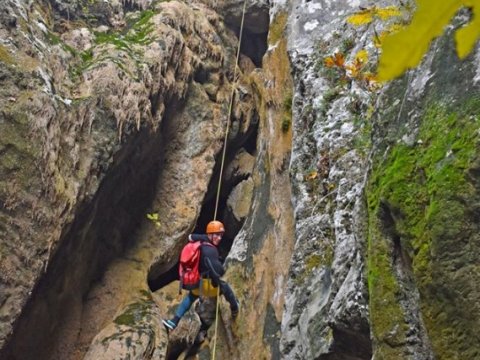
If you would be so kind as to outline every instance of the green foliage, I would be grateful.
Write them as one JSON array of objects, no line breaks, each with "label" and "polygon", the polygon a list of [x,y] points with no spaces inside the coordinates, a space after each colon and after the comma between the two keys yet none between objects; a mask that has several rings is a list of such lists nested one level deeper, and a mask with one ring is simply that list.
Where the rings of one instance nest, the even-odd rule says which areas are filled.
[{"label": "green foliage", "polygon": [[132,44],[143,45],[148,45],[156,40],[149,34],[153,31],[154,25],[150,20],[154,16],[154,12],[150,10],[147,10],[140,13],[137,17],[129,18],[127,21],[127,25],[126,29],[119,33],[115,32],[100,33],[98,32],[95,33],[95,42],[98,44],[103,44],[107,43],[115,45],[117,49],[125,51],[129,53],[133,52]]},{"label": "green foliage", "polygon": [[341,92],[341,89],[337,87],[329,89],[324,93],[323,94],[323,100],[325,103],[329,103],[331,102],[340,96]]},{"label": "green foliage", "polygon": [[342,92],[342,88],[340,86],[336,86],[327,90],[323,93],[323,97],[319,110],[322,115],[325,116],[330,108],[333,101],[340,96]]},{"label": "green foliage", "polygon": [[159,218],[159,214],[157,213],[150,213],[146,214],[147,219],[151,220],[157,228],[161,227],[160,219]]},{"label": "green foliage", "polygon": [[[475,158],[479,139],[480,119],[477,114],[480,107],[480,100],[473,99],[463,107],[462,112],[452,112],[441,106],[432,106],[424,117],[418,136],[418,142],[413,146],[399,144],[394,147],[386,159],[377,159],[377,169],[373,172],[368,188],[369,223],[368,278],[373,336],[380,342],[393,343],[389,336],[395,326],[403,326],[405,322],[400,300],[401,293],[393,268],[392,242],[383,234],[385,227],[380,218],[382,203],[394,213],[394,232],[399,237],[404,256],[411,260],[413,272],[422,299],[421,306],[424,319],[435,351],[439,358],[457,358],[466,340],[461,340],[470,329],[459,322],[460,318],[467,319],[468,315],[459,310],[449,294],[443,294],[441,289],[454,288],[459,279],[448,270],[450,254],[455,252],[464,231],[464,220],[466,216],[465,204],[461,197],[470,197],[474,190],[466,179],[467,172]],[[401,328],[394,342],[403,341],[405,329]]]},{"label": "green foliage", "polygon": [[80,56],[83,62],[86,63],[92,61],[93,57],[93,52],[91,48],[80,53]]},{"label": "green foliage", "polygon": [[348,53],[354,48],[355,44],[355,42],[353,38],[346,38],[344,39],[343,40],[340,49],[340,53]]},{"label": "green foliage", "polygon": [[442,34],[454,15],[462,8],[466,6],[471,8],[473,13],[473,20],[466,26],[458,30],[455,36],[457,44],[457,52],[460,58],[467,56],[471,51],[480,34],[480,2],[472,0],[417,0],[417,9],[409,26],[398,32],[386,37],[383,43],[379,66],[379,79],[383,81],[390,80],[403,74],[407,69],[416,67],[426,52],[432,40]]},{"label": "green foliage", "polygon": [[48,31],[46,35],[48,42],[53,45],[57,45],[61,46],[64,50],[75,56],[77,53],[75,49],[68,45],[63,42],[59,36],[50,31]]},{"label": "green foliage", "polygon": [[113,63],[120,69],[129,76],[134,76],[127,69],[125,61],[122,57],[114,56],[106,45],[113,45],[116,50],[122,52],[139,66],[142,62],[143,52],[141,48],[150,44],[157,40],[152,34],[155,26],[151,20],[156,13],[151,10],[146,10],[139,13],[134,13],[127,18],[127,24],[122,31],[112,32],[95,32],[95,46],[80,53],[81,64],[75,68],[71,69],[72,75],[77,76],[84,71],[104,62],[109,61]]}]

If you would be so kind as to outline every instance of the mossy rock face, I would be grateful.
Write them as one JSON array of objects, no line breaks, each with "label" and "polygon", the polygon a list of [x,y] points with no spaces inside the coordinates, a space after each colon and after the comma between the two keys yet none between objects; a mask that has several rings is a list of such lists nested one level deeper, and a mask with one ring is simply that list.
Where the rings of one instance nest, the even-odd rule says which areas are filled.
[{"label": "mossy rock face", "polygon": [[[480,313],[477,309],[479,270],[478,262],[475,258],[480,246],[477,216],[480,203],[478,174],[480,159],[477,149],[480,141],[479,99],[474,97],[454,109],[432,104],[423,117],[416,141],[413,145],[398,143],[389,152],[386,159],[378,159],[368,187],[368,202],[370,213],[369,248],[369,276],[370,306],[373,335],[378,344],[379,354],[386,352],[384,358],[394,355],[396,348],[401,350],[408,337],[408,318],[402,297],[405,293],[405,285],[413,280],[420,296],[420,308],[433,352],[438,359],[475,358],[480,354],[480,343],[476,328],[480,322]],[[413,277],[409,280],[399,277],[397,269],[400,265]]]},{"label": "mossy rock face", "polygon": [[161,316],[158,308],[148,291],[141,291],[141,296],[135,301],[126,306],[113,322],[103,329],[96,337],[90,346],[89,350],[85,356],[85,359],[132,359],[141,357],[144,358],[164,358],[168,341],[166,332],[161,324]]}]

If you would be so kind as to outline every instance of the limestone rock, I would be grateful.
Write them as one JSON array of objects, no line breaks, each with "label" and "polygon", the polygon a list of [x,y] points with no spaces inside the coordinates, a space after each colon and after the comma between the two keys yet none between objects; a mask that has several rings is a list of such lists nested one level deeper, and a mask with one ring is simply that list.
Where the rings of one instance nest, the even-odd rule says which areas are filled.
[{"label": "limestone rock", "polygon": [[241,179],[245,179],[252,175],[255,161],[255,157],[250,154],[243,148],[235,155],[235,157],[229,164],[225,171],[225,180],[229,182],[234,184],[238,183]]},{"label": "limestone rock", "polygon": [[[166,352],[168,340],[161,319],[160,313],[154,304],[147,304],[141,302],[129,304],[116,318],[115,323],[110,324],[106,327],[96,336],[84,358],[89,360],[98,359],[130,359],[134,358],[145,359],[152,359],[163,358]],[[104,340],[109,338],[109,342]]]},{"label": "limestone rock", "polygon": [[248,214],[250,209],[252,196],[252,191],[254,186],[253,182],[254,181],[250,178],[241,182],[234,188],[229,197],[226,204],[230,207],[232,213],[237,220],[241,220],[245,218]]},{"label": "limestone rock", "polygon": [[[225,29],[217,14],[200,4],[195,9],[180,2],[160,3],[147,11],[132,11],[130,5],[142,7],[148,3],[102,2],[93,26],[86,21],[78,28],[67,21],[69,12],[78,8],[78,2],[54,2],[51,10],[35,2],[36,11],[29,11],[26,3],[8,0],[4,6],[11,18],[4,17],[0,31],[7,43],[0,45],[2,86],[0,125],[2,158],[0,165],[1,240],[0,285],[2,290],[0,339],[1,357],[21,356],[25,359],[55,356],[63,358],[86,352],[94,336],[98,335],[91,349],[94,358],[104,351],[128,351],[128,337],[116,338],[109,346],[108,339],[112,333],[127,331],[139,342],[134,355],[142,357],[162,335],[153,317],[143,325],[156,333],[133,335],[134,329],[115,326],[113,316],[135,302],[138,292],[148,292],[147,277],[172,266],[183,239],[196,220],[212,174],[216,156],[222,145],[223,126],[226,120],[223,107],[231,88],[223,61],[228,61],[236,40]],[[194,79],[198,69],[208,69],[217,92],[213,101]],[[160,214],[161,224],[154,224],[145,218],[150,211]],[[93,32],[100,25],[109,29]],[[81,343],[75,348],[76,336]],[[142,229],[133,235],[140,223]]]}]

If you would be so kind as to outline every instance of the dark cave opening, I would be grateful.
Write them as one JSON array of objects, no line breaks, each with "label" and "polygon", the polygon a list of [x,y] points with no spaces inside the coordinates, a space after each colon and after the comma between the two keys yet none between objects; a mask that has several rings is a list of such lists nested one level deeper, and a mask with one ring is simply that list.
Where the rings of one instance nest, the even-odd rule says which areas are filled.
[{"label": "dark cave opening", "polygon": [[[28,354],[37,359],[48,358],[49,347],[58,330],[56,323],[62,320],[62,310],[56,314],[54,319],[48,318],[48,313],[42,311],[46,304],[56,303],[52,299],[58,297],[61,301],[77,294],[71,289],[65,289],[65,269],[72,269],[82,259],[76,259],[74,264],[69,254],[82,251],[83,257],[94,261],[82,261],[89,266],[81,276],[77,270],[74,277],[77,282],[76,288],[82,294],[86,294],[91,284],[99,279],[111,260],[123,253],[131,244],[132,235],[140,224],[153,196],[154,189],[161,161],[150,154],[161,154],[163,145],[160,138],[151,138],[147,131],[122,150],[122,154],[117,154],[118,160],[109,174],[102,183],[94,199],[83,207],[75,217],[75,221],[61,237],[70,238],[55,256],[44,279],[40,281],[30,301],[20,319],[7,349],[7,355],[22,353],[25,359],[29,359]],[[250,31],[247,27],[244,31],[241,52],[252,59],[256,66],[261,67],[262,58],[266,51],[268,31],[258,33]],[[219,159],[217,159],[217,166],[201,211],[194,232],[204,233],[206,225],[212,218],[215,205],[215,192],[218,182]],[[242,147],[250,154],[255,154],[258,131],[258,115],[250,132],[228,145],[226,167],[233,158],[237,150]],[[157,278],[149,281],[149,287],[154,291],[178,279],[177,264]],[[229,193],[242,179],[223,184],[219,203],[218,218],[221,222],[224,215],[228,210],[226,205]],[[228,255],[238,230],[226,234],[219,248],[220,254],[224,258]],[[84,236],[83,231],[86,227],[93,234],[89,244],[81,243],[79,237]],[[195,81],[204,82],[206,74],[200,70],[195,76]],[[125,210],[125,214],[117,212],[101,212],[102,209],[115,208]],[[28,344],[21,344],[20,340],[25,338],[36,339]],[[124,196],[129,193],[141,194],[141,198]],[[155,110],[158,99],[152,97],[151,101]],[[68,311],[68,306],[63,306],[64,311]],[[51,331],[41,331],[48,327]]]},{"label": "dark cave opening", "polygon": [[46,272],[36,285],[29,300],[15,326],[14,331],[1,354],[0,358],[47,359],[52,357],[51,353],[61,340],[63,328],[67,323],[74,304],[81,302],[93,283],[99,280],[112,260],[119,256],[131,246],[132,235],[138,227],[152,199],[163,153],[163,144],[160,133],[153,137],[146,128],[140,135],[130,140],[114,157],[112,167],[101,183],[93,199],[80,205],[73,223],[65,229],[61,237],[60,246],[49,262]]},{"label": "dark cave opening", "polygon": [[[221,152],[218,156],[214,171],[205,200],[196,223],[193,233],[197,233],[204,234],[207,225],[209,221],[213,220],[216,198],[216,193],[218,182],[218,178],[220,171]],[[148,279],[148,284],[152,292],[154,292],[171,283],[178,280],[178,261],[172,267],[157,277]],[[217,216],[217,220],[224,222],[222,214],[228,211],[226,203],[229,195],[231,191],[240,181],[229,183],[224,179],[218,204]],[[238,230],[234,232],[227,230],[218,248],[221,259],[225,259],[228,255]],[[252,135],[246,142],[251,151],[252,143],[256,143],[257,130]],[[227,156],[225,167],[226,167],[234,154],[234,152],[230,151],[230,156]]]},{"label": "dark cave opening", "polygon": [[[209,221],[213,220],[218,182],[220,171],[222,151],[220,151],[217,157],[212,177],[209,184],[208,190],[193,232],[203,234]],[[256,152],[258,132],[259,118],[258,113],[255,113],[251,128],[242,138],[227,143],[227,148],[224,169],[228,167],[228,164],[232,161],[239,149],[243,149],[251,155],[255,156]],[[245,177],[240,177],[233,179],[228,179],[224,178],[222,181],[217,213],[217,220],[224,221],[223,217],[228,217],[228,213],[227,200],[230,193],[237,184],[246,179]],[[154,292],[178,280],[178,261],[167,270],[162,272],[159,276],[152,277],[149,273],[148,282],[150,290]],[[239,223],[226,228],[226,232],[219,247],[219,251],[221,258],[226,259],[233,244],[234,239],[243,224]]]},{"label": "dark cave opening", "polygon": [[249,29],[244,29],[240,52],[252,60],[256,67],[261,68],[262,66],[262,59],[268,48],[267,40],[268,36],[268,32],[258,33],[254,33],[248,30]]},{"label": "dark cave opening", "polygon": [[[239,176],[228,179],[225,175],[225,170],[235,158],[238,152],[246,152],[255,157],[257,150],[257,140],[259,129],[259,115],[256,113],[247,132],[227,141],[227,148],[217,212],[217,220],[222,221],[226,227],[226,232],[219,246],[219,254],[222,259],[226,259],[232,247],[235,237],[243,225],[243,221],[231,221],[235,218],[227,203],[228,198],[233,189],[242,181],[246,179],[249,175]],[[215,208],[221,163],[222,150],[217,155],[213,173],[198,217],[194,228],[192,232],[204,234],[209,221],[213,220]],[[178,280],[178,260],[174,265],[155,276],[152,271],[147,279],[150,290],[154,292]],[[177,359],[179,355],[187,349],[190,355],[195,354],[198,350],[200,344],[196,342],[192,345],[185,342],[169,343],[167,353],[167,359]],[[207,324],[202,320],[202,326],[205,331],[211,324]],[[178,302],[173,305],[177,306]]]},{"label": "dark cave opening", "polygon": [[[246,9],[244,21],[242,39],[240,48],[240,52],[244,55],[250,58],[257,68],[262,68],[262,59],[268,48],[268,36],[270,23],[269,8],[268,3],[266,6],[261,4],[253,4]],[[241,13],[239,8],[233,10],[234,4],[231,9],[226,9],[225,21],[226,25],[234,31],[238,38],[240,38],[240,31],[242,19],[240,15]]]}]

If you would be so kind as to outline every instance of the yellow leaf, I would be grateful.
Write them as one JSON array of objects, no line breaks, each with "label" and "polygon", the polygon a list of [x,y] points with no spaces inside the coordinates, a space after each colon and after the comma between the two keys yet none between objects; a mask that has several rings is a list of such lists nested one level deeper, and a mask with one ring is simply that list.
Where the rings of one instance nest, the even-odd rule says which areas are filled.
[{"label": "yellow leaf", "polygon": [[355,55],[355,59],[364,64],[365,63],[368,61],[368,54],[367,50],[363,49],[362,49]]},{"label": "yellow leaf", "polygon": [[334,55],[335,63],[337,66],[342,67],[344,67],[343,66],[345,62],[345,58],[343,54],[339,53],[335,53]]},{"label": "yellow leaf", "polygon": [[147,213],[146,215],[149,220],[155,221],[159,220],[159,214],[157,213],[153,213],[149,214]]},{"label": "yellow leaf", "polygon": [[379,65],[378,77],[380,81],[390,80],[400,75],[408,69],[417,66],[420,61],[427,50],[431,41],[442,33],[444,28],[462,5],[462,0],[417,0],[417,10],[413,17],[411,24],[406,28],[396,33],[389,36],[384,40]]},{"label": "yellow leaf", "polygon": [[333,58],[334,57],[329,56],[324,59],[324,62],[325,66],[330,68],[334,66],[335,66],[335,62]]},{"label": "yellow leaf", "polygon": [[457,53],[460,59],[465,58],[472,50],[476,42],[480,35],[480,5],[477,4],[477,6],[473,7],[473,19],[471,23],[464,27],[456,31],[455,37],[457,48]]},{"label": "yellow leaf", "polygon": [[379,35],[374,37],[374,44],[377,48],[381,47],[385,38],[389,35],[393,33],[397,32],[403,28],[403,26],[399,24],[392,24],[391,26],[384,31],[382,31]]},{"label": "yellow leaf", "polygon": [[313,180],[317,178],[318,176],[318,172],[316,171],[312,171],[307,175],[306,180]]},{"label": "yellow leaf", "polygon": [[357,13],[348,17],[346,21],[350,23],[353,25],[358,26],[368,24],[373,21],[373,15],[372,11],[363,11],[358,13]]},{"label": "yellow leaf", "polygon": [[380,19],[385,20],[386,20],[391,17],[399,16],[402,14],[401,13],[398,7],[394,6],[387,6],[389,7],[381,8],[377,8],[376,12],[375,13]]},{"label": "yellow leaf", "polygon": [[329,56],[324,59],[324,63],[326,67],[335,67],[333,66],[343,67],[345,60],[344,55],[340,53],[336,53],[332,56]]},{"label": "yellow leaf", "polygon": [[358,70],[354,66],[350,64],[351,65],[346,65],[345,68],[348,72],[349,77],[354,78],[357,76],[358,72]]},{"label": "yellow leaf", "polygon": [[371,82],[376,82],[377,80],[376,75],[370,72],[365,72],[363,75],[364,80],[365,80],[370,83]]},{"label": "yellow leaf", "polygon": [[402,15],[399,8],[394,6],[390,6],[383,8],[379,8],[373,5],[373,7],[366,9],[360,11],[348,17],[346,21],[352,24],[352,25],[359,26],[371,23],[374,19],[376,17],[380,18],[381,20],[385,20],[391,17],[398,16]]}]

